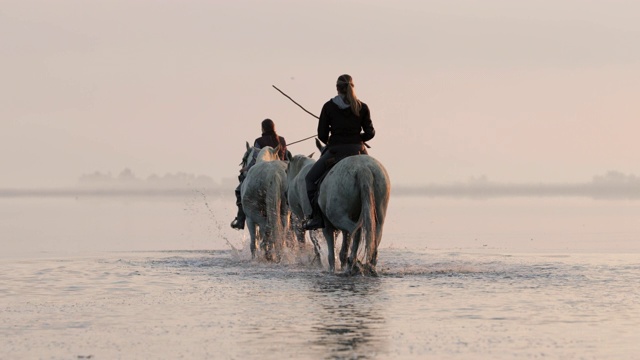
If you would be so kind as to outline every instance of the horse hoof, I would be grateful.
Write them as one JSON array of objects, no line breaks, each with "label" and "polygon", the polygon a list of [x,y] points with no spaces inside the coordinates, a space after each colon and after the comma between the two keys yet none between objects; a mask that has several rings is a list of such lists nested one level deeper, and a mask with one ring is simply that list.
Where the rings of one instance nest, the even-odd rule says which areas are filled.
[{"label": "horse hoof", "polygon": [[322,263],[320,258],[317,254],[312,260],[310,264],[311,267],[320,268],[322,268]]},{"label": "horse hoof", "polygon": [[371,266],[370,265],[366,271],[366,275],[369,276],[373,277],[377,277],[379,276],[375,268]]}]

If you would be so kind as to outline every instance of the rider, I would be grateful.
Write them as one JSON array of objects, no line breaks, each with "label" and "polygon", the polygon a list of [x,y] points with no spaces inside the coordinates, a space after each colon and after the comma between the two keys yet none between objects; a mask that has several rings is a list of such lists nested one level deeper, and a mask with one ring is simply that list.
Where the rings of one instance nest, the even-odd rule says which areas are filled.
[{"label": "rider", "polygon": [[[268,146],[275,148],[279,146],[279,151],[278,153],[280,160],[286,160],[289,156],[289,152],[287,151],[285,139],[277,134],[275,130],[275,123],[270,119],[264,119],[261,124],[262,136],[256,139],[253,146],[258,149]],[[238,210],[236,217],[231,223],[231,227],[239,230],[244,229],[244,227],[246,216],[243,210],[241,200],[241,186],[249,169],[255,164],[255,156],[253,159],[249,159],[246,166],[240,170],[240,174],[238,178],[240,183],[235,190],[236,199],[236,203]]]},{"label": "rider", "polygon": [[317,200],[318,182],[329,169],[339,161],[349,156],[363,154],[367,154],[364,142],[373,138],[375,134],[368,106],[356,97],[352,76],[344,74],[339,77],[336,84],[338,95],[326,102],[323,107],[319,118],[318,129],[318,138],[327,145],[318,161],[312,167],[305,178],[308,197],[314,211],[304,224],[304,229],[311,230],[325,227]]}]

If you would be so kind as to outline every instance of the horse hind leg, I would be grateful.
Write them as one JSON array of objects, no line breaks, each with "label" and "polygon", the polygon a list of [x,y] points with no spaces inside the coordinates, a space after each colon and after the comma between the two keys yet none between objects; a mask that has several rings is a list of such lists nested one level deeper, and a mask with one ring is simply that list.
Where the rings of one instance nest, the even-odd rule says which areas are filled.
[{"label": "horse hind leg", "polygon": [[[364,232],[359,228],[353,235],[351,250],[351,253],[347,261],[347,265],[344,271],[345,275],[361,275],[377,277],[378,275],[376,270],[377,254],[377,245],[371,252],[371,254],[366,254],[365,262],[361,263],[357,257],[360,244]],[[373,234],[369,235],[366,236],[373,236]]]},{"label": "horse hind leg", "polygon": [[295,236],[299,244],[304,244],[305,242],[305,231],[302,225],[302,221],[297,215],[293,214],[291,216],[291,227],[292,227],[295,234]]},{"label": "horse hind leg", "polygon": [[383,227],[382,224],[378,224],[376,228],[375,235],[375,240],[374,247],[372,251],[370,262],[373,267],[375,272],[375,267],[377,264],[378,252],[378,248],[381,242],[382,235],[382,231]]},{"label": "horse hind leg", "polygon": [[347,261],[347,266],[344,272],[352,275],[358,275],[363,273],[361,266],[357,259],[357,256],[362,236],[362,230],[358,228],[354,233],[352,237],[351,253]]},{"label": "horse hind leg", "polygon": [[373,242],[371,248],[367,250],[367,252],[364,264],[360,264],[360,270],[362,274],[368,276],[377,277],[378,275],[376,268],[378,255],[378,247],[380,243],[382,235],[382,226],[379,224],[377,225],[373,234],[367,234],[367,236],[373,237]]},{"label": "horse hind leg", "polygon": [[260,228],[260,232],[261,238],[260,247],[267,261],[274,261],[273,252],[273,246],[271,236],[271,230],[266,226]]},{"label": "horse hind leg", "polygon": [[344,271],[347,269],[348,265],[348,254],[349,248],[351,244],[351,238],[349,233],[343,230],[342,235],[342,243],[341,250],[339,254],[339,256],[341,264],[341,270]]},{"label": "horse hind leg", "polygon": [[320,251],[320,247],[317,234],[318,234],[317,230],[311,230],[313,231],[309,231],[309,235],[313,244],[315,256],[311,263],[311,265],[320,267],[321,269],[322,265]]},{"label": "horse hind leg", "polygon": [[332,227],[327,224],[323,229],[323,234],[325,238],[327,243],[328,251],[327,259],[329,266],[329,272],[334,274],[335,270],[335,231]]},{"label": "horse hind leg", "polygon": [[255,223],[252,222],[254,221],[247,221],[247,227],[249,232],[250,238],[250,249],[252,257],[252,259],[255,259],[256,255],[256,250],[257,248],[256,243],[258,239],[256,237],[256,227]]}]

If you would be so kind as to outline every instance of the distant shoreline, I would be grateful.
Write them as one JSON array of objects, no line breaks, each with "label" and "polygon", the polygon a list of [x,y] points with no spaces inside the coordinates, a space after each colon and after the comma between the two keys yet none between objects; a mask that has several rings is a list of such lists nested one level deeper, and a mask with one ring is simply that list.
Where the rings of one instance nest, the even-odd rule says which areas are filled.
[{"label": "distant shoreline", "polygon": [[[418,186],[401,185],[392,187],[392,196],[445,197],[484,198],[509,197],[583,197],[597,199],[640,199],[640,184],[634,183],[611,184],[603,183],[561,184],[513,184],[484,183],[480,184],[456,184],[442,185],[434,184]],[[55,197],[175,197],[199,194],[214,196],[233,195],[233,187],[196,188],[92,188],[71,187],[67,188],[16,188],[0,189],[0,198]]]},{"label": "distant shoreline", "polygon": [[405,196],[450,197],[489,198],[502,197],[582,197],[598,199],[640,199],[640,184],[636,183],[609,184],[603,183],[563,184],[510,184],[486,183],[484,184],[462,184],[415,186],[403,186],[392,190],[393,195]]},{"label": "distant shoreline", "polygon": [[133,188],[111,189],[113,188],[93,188],[89,189],[77,188],[68,188],[26,189],[0,189],[0,198],[43,197],[169,197],[184,196],[196,194],[215,195],[223,195],[229,191],[232,196],[233,189],[222,189],[218,188],[208,189],[177,189],[173,188],[163,189]]}]

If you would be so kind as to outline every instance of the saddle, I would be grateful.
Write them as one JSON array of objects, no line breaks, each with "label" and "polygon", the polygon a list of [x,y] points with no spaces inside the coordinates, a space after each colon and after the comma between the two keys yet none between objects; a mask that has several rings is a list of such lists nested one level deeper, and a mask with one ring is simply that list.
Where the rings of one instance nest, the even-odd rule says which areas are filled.
[{"label": "saddle", "polygon": [[[315,183],[316,187],[315,191],[310,199],[311,205],[313,209],[313,214],[304,225],[305,230],[312,230],[324,227],[323,215],[319,207],[319,196],[322,184],[327,175],[330,171],[338,162],[347,157],[362,154],[361,150],[355,153],[333,151],[329,150],[332,156],[328,157],[325,161],[324,166],[324,172]],[[366,155],[366,150],[364,152]]]},{"label": "saddle", "polygon": [[321,177],[316,181],[317,189],[317,190],[314,197],[314,201],[317,202],[318,195],[323,181],[326,177],[331,169],[336,165],[339,160],[337,156],[333,156],[333,157],[328,158],[325,163],[325,170]]}]

